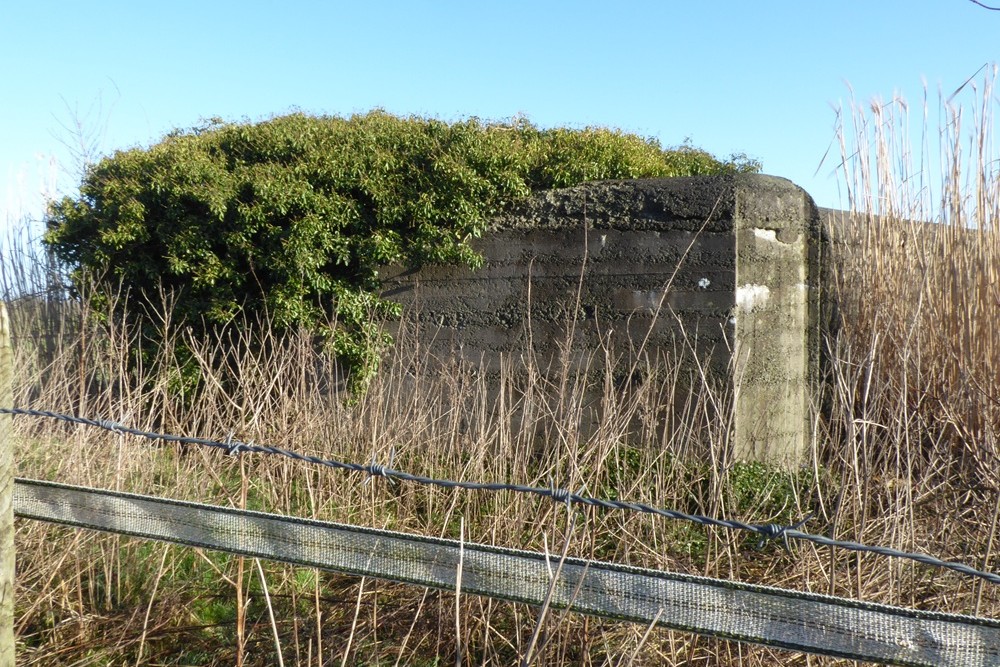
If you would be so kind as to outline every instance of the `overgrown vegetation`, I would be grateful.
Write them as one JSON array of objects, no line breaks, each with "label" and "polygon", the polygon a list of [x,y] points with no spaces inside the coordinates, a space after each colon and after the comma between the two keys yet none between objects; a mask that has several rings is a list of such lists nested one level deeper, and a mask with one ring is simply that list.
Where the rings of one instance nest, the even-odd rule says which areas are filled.
[{"label": "overgrown vegetation", "polygon": [[[367,393],[351,406],[337,400],[323,385],[334,371],[335,356],[314,346],[308,327],[281,331],[262,320],[228,324],[209,336],[164,323],[154,364],[130,370],[129,352],[137,325],[122,314],[131,304],[105,304],[105,322],[84,313],[87,303],[25,299],[10,304],[15,328],[16,401],[20,406],[98,416],[181,434],[271,443],[324,457],[363,462],[375,460],[419,475],[589,489],[596,494],[755,523],[784,523],[815,514],[803,530],[942,557],[997,572],[1000,534],[1000,478],[996,437],[1000,419],[1000,230],[1000,164],[990,152],[988,126],[962,132],[957,111],[946,118],[946,177],[936,198],[907,188],[920,179],[907,158],[904,105],[899,101],[844,118],[844,165],[855,211],[832,229],[835,292],[841,305],[842,327],[830,345],[831,392],[808,465],[792,473],[729,461],[730,427],[706,414],[726,414],[726,398],[696,377],[690,402],[676,399],[681,387],[668,367],[626,397],[609,389],[602,398],[607,409],[591,430],[581,387],[586,372],[532,373],[498,402],[473,368],[458,366],[439,376],[408,374],[426,358],[404,331]],[[525,654],[539,615],[529,607],[262,562],[280,639],[274,642],[262,585],[251,560],[24,521],[18,524],[17,632],[20,665],[273,665],[322,666],[341,665],[516,664]],[[629,513],[579,510],[571,533],[565,505],[509,493],[465,492],[372,480],[282,460],[149,445],[121,435],[22,418],[14,421],[20,475],[456,538],[461,518],[469,541],[557,552],[568,539],[570,555],[946,612],[1000,617],[1000,589],[985,582],[900,560],[791,543],[791,551],[738,534]],[[537,665],[687,664],[759,666],[804,664],[800,654],[679,633],[569,615],[549,617]],[[0,261],[8,293],[43,293],[46,263],[23,254]],[[167,385],[184,346],[205,377],[195,401],[180,401]],[[958,140],[972,135],[977,150],[962,153]],[[811,657],[808,664],[835,665],[844,661]],[[635,414],[648,416],[637,431],[629,427]],[[235,377],[224,383],[221,368],[235,369]]]},{"label": "overgrown vegetation", "polygon": [[[397,312],[397,305],[379,297],[378,267],[391,264],[461,263],[476,267],[480,259],[468,242],[482,234],[489,217],[534,191],[573,185],[589,180],[679,176],[758,170],[759,164],[739,156],[725,163],[689,146],[665,151],[656,141],[606,129],[539,129],[527,122],[487,123],[474,119],[455,123],[419,118],[400,118],[378,111],[345,119],[294,114],[255,124],[216,122],[172,134],[151,148],[120,151],[87,169],[78,195],[52,204],[46,242],[71,268],[78,291],[97,285],[91,297],[102,312],[123,287],[140,299],[157,304],[169,293],[176,323],[206,333],[216,327],[263,315],[282,331],[303,326],[326,338],[360,387],[369,382],[387,338],[377,322]],[[158,328],[146,326],[144,339],[157,343]]]}]

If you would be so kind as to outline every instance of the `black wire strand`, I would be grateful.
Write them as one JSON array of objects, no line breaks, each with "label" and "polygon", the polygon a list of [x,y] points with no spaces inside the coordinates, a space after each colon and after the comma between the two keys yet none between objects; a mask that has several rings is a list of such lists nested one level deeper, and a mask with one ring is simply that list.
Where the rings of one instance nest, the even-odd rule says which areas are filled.
[{"label": "black wire strand", "polygon": [[890,548],[834,539],[798,530],[813,516],[808,516],[793,525],[783,526],[776,524],[759,525],[659,508],[644,504],[594,498],[555,487],[534,487],[517,484],[462,481],[425,477],[391,469],[373,462],[369,465],[365,465],[315,457],[277,447],[233,440],[231,434],[224,443],[209,439],[143,431],[107,420],[87,418],[48,411],[17,408],[0,408],[0,414],[49,418],[69,423],[90,426],[151,440],[221,449],[228,454],[251,453],[282,456],[301,462],[378,477],[452,489],[484,491],[507,491],[534,495],[551,499],[555,502],[598,507],[607,510],[622,510],[651,514],[670,519],[691,522],[699,525],[747,531],[761,536],[760,545],[769,540],[780,540],[788,550],[788,539],[795,539],[852,551],[905,559],[979,578],[1000,586],[1000,575],[992,572],[981,571],[959,562],[947,561],[925,554],[906,552]]}]

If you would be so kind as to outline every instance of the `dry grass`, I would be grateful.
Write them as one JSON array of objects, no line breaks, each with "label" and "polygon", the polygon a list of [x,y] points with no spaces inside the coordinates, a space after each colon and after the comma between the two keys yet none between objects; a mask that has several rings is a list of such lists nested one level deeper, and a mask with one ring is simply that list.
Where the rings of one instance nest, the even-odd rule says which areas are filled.
[{"label": "dry grass", "polygon": [[[596,428],[589,424],[580,378],[529,376],[514,395],[508,384],[500,397],[470,369],[453,368],[437,377],[411,370],[426,362],[414,344],[397,346],[407,354],[386,364],[386,372],[357,405],[347,406],[339,395],[321,390],[336,373],[329,359],[316,354],[309,336],[197,343],[208,381],[195,398],[179,401],[169,389],[170,350],[164,350],[158,375],[122,383],[125,328],[88,331],[89,347],[72,346],[36,376],[45,376],[45,387],[19,384],[18,404],[48,405],[51,409],[102,415],[146,429],[214,436],[273,443],[315,455],[349,461],[380,461],[417,474],[471,480],[501,480],[544,486],[550,483],[705,513],[719,513],[718,474],[707,461],[683,466],[663,443],[640,447],[625,441],[628,422],[620,416],[640,409],[654,415],[660,398],[648,392],[633,397],[634,404],[608,410]],[[21,421],[20,473],[56,480],[457,538],[462,521],[466,540],[539,550],[566,545],[570,554],[701,573],[719,573],[720,554],[742,550],[740,538],[628,515],[580,511],[574,541],[565,542],[568,517],[561,505],[511,493],[461,492],[376,481],[279,460],[159,447],[87,429]],[[19,630],[26,664],[54,664],[53,646],[100,644],[116,660],[154,653],[158,644],[171,651],[196,643],[206,664],[235,662],[241,640],[261,642],[243,664],[270,664],[275,658],[259,584],[241,570],[238,559],[110,537],[83,535],[39,523],[19,525],[20,582],[32,604],[21,612]],[[350,660],[395,660],[402,649],[403,665],[448,655],[461,643],[473,663],[510,664],[527,652],[538,615],[531,609],[462,595],[459,622],[463,636],[454,633],[454,595],[269,565],[269,586],[283,643],[307,654],[324,644],[323,664],[335,664],[350,646]],[[599,663],[635,646],[640,629],[568,617],[548,633],[535,665],[583,647]],[[694,414],[663,432],[652,418],[644,439],[686,442],[724,437]],[[105,618],[116,627],[132,629],[120,641],[98,642]],[[18,355],[19,376],[30,376],[36,353]],[[790,516],[796,513],[785,496],[768,506]],[[223,378],[212,369],[224,366],[238,370],[236,378]],[[250,600],[243,629],[238,612],[240,600]],[[221,626],[205,628],[205,616],[224,618]],[[74,639],[55,634],[70,627],[80,634]],[[756,513],[750,520],[771,521],[775,515]],[[76,392],[82,371],[89,390]],[[152,582],[158,582],[159,600],[151,596]]]},{"label": "dry grass", "polygon": [[[897,103],[854,114],[855,136],[844,140],[845,167],[857,213],[836,229],[834,286],[841,308],[842,330],[829,341],[831,378],[826,417],[817,421],[814,458],[801,471],[788,475],[757,466],[722,466],[730,435],[726,423],[711,417],[725,397],[704,384],[680,401],[682,359],[663,360],[652,381],[625,397],[606,386],[597,426],[590,423],[582,377],[510,365],[497,394],[471,368],[451,367],[439,375],[416,372],[430,360],[404,333],[381,377],[357,405],[347,405],[329,388],[337,370],[305,334],[278,336],[260,324],[251,338],[234,331],[215,341],[194,341],[207,380],[196,395],[177,397],[172,342],[187,334],[172,330],[155,366],[129,375],[126,352],[132,333],[114,321],[99,327],[73,302],[36,296],[51,280],[43,261],[23,253],[0,263],[7,288],[36,295],[13,303],[18,405],[105,417],[145,429],[271,443],[324,457],[387,464],[414,474],[559,486],[694,512],[762,523],[787,522],[816,510],[813,532],[938,555],[996,571],[1000,493],[996,441],[1000,410],[1000,238],[995,228],[1000,197],[988,126],[978,127],[971,169],[948,140],[941,215],[921,188],[914,192]],[[839,661],[552,612],[540,627],[536,608],[266,563],[260,571],[240,558],[28,522],[18,522],[18,661],[25,665],[277,665],[279,645],[285,665],[514,665],[531,651],[536,664],[828,665]],[[599,559],[943,611],[1000,616],[998,587],[906,562],[795,545],[791,554],[740,535],[624,513],[578,510],[508,493],[461,492],[374,480],[280,460],[158,446],[90,429],[19,418],[17,457],[20,475],[442,536]],[[669,415],[662,406],[678,404],[688,409]],[[939,218],[938,227],[908,221]],[[964,135],[951,124],[944,139]]]},{"label": "dry grass", "polygon": [[[980,101],[972,111],[973,127],[965,127],[970,110],[942,104],[943,123],[939,138],[941,167],[931,170],[927,135],[918,154],[911,152],[908,105],[899,99],[852,112],[853,144],[841,143],[853,213],[834,230],[838,242],[835,287],[842,310],[842,330],[834,345],[835,410],[826,444],[834,449],[823,458],[841,457],[847,496],[862,528],[892,520],[892,531],[869,533],[859,529],[857,537],[910,549],[933,551],[995,570],[1000,481],[997,436],[1000,425],[1000,328],[994,326],[1000,314],[1000,167],[992,141],[991,120],[997,112],[991,78],[975,94]],[[954,599],[955,592],[918,585],[912,601]],[[987,613],[977,585],[971,610]],[[928,176],[937,170],[942,174],[940,184]]]}]

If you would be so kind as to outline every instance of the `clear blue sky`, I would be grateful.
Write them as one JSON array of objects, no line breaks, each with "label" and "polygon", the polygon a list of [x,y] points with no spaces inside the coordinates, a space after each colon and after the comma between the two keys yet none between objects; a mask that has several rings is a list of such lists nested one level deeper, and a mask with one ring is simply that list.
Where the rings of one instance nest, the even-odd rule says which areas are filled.
[{"label": "clear blue sky", "polygon": [[658,2],[481,1],[230,1],[4,0],[0,21],[0,60],[4,64],[0,102],[0,223],[22,213],[39,214],[41,190],[73,192],[70,126],[79,118],[105,151],[156,142],[166,132],[215,116],[230,120],[259,119],[298,109],[311,113],[345,115],[380,107],[397,114],[418,114],[452,120],[470,116],[502,120],[521,113],[540,126],[612,126],[677,145],[685,139],[719,156],[742,151],[762,161],[765,172],[787,177],[807,189],[822,206],[842,205],[832,160],[814,174],[834,136],[835,108],[855,98],[862,103],[900,93],[919,107],[926,81],[934,106],[940,89],[946,96],[985,64],[1000,61],[1000,12],[988,11],[967,0],[662,0]]}]

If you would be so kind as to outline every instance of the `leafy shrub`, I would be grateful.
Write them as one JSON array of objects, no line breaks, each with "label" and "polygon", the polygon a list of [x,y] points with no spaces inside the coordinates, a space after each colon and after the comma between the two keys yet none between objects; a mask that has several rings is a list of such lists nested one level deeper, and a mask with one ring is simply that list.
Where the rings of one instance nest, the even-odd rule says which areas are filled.
[{"label": "leafy shrub", "polygon": [[190,130],[173,132],[154,146],[120,151],[89,168],[76,196],[52,204],[46,241],[58,257],[72,268],[72,281],[78,288],[90,279],[109,289],[123,285],[148,299],[163,289],[175,295],[173,318],[201,332],[231,321],[240,313],[266,313],[281,327],[304,325],[325,337],[363,385],[374,370],[385,339],[374,320],[397,313],[398,305],[378,297],[378,266],[388,264],[461,263],[475,267],[480,260],[468,242],[482,233],[490,216],[533,191],[600,179],[676,176],[757,170],[759,165],[741,156],[724,163],[690,146],[664,151],[656,141],[607,129],[541,130],[526,122],[487,123],[474,119],[452,124],[423,118],[401,118],[377,111],[346,118],[293,114],[254,124],[214,121]]}]

